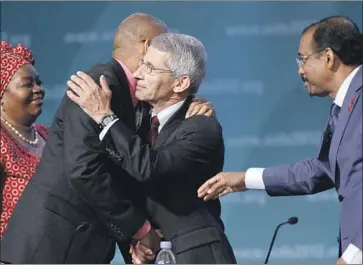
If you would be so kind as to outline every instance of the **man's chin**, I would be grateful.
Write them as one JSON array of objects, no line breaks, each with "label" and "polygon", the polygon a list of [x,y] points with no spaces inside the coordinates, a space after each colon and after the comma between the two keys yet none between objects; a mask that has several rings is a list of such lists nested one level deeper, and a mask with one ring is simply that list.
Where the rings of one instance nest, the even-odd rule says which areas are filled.
[{"label": "man's chin", "polygon": [[319,88],[318,90],[318,87],[314,86],[307,82],[305,82],[304,85],[307,90],[310,97],[324,97],[325,95],[324,96],[322,92]]},{"label": "man's chin", "polygon": [[314,90],[310,89],[307,89],[308,93],[310,97],[317,97],[318,96],[318,92],[317,94]]}]

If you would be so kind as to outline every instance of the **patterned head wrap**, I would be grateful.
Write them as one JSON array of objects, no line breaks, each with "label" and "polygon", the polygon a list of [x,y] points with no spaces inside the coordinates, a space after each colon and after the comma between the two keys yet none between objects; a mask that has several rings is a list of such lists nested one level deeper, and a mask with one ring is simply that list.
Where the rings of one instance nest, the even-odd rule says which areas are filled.
[{"label": "patterned head wrap", "polygon": [[0,74],[1,72],[0,95],[1,99],[4,92],[6,88],[10,81],[13,76],[20,67],[26,64],[34,64],[34,59],[32,56],[32,52],[22,44],[19,44],[15,47],[13,47],[5,41],[1,41],[0,51],[1,65]]}]

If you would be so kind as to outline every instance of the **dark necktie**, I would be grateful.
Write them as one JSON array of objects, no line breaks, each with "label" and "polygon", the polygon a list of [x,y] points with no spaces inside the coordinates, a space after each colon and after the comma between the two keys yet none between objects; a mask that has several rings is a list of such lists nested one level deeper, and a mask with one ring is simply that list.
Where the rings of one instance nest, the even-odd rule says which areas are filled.
[{"label": "dark necktie", "polygon": [[335,130],[337,121],[339,116],[340,110],[341,108],[337,105],[334,103],[333,102],[330,113],[329,126],[331,134],[333,134]]},{"label": "dark necktie", "polygon": [[339,116],[340,108],[339,106],[334,103],[333,103],[330,110],[330,116],[329,114],[328,124],[323,136],[323,140],[321,149],[319,155],[319,159],[325,161],[329,159],[329,153],[332,137],[335,130],[336,124]]},{"label": "dark necktie", "polygon": [[160,125],[157,115],[155,115],[151,120],[151,126],[149,136],[149,143],[153,146],[157,137],[158,133],[158,129]]}]

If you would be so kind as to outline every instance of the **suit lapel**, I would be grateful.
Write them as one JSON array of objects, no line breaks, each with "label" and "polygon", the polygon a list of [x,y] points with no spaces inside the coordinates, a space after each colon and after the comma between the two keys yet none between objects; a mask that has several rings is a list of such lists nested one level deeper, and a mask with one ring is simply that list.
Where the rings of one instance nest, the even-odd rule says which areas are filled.
[{"label": "suit lapel", "polygon": [[146,125],[150,126],[150,109],[151,111],[150,104],[149,106],[146,102],[138,101],[137,105],[135,107],[135,121],[136,129],[137,131],[141,129]]},{"label": "suit lapel", "polygon": [[137,105],[135,107],[135,120],[136,130],[137,132],[140,128],[143,120],[143,105],[141,101],[138,101]]},{"label": "suit lapel", "polygon": [[351,83],[347,93],[344,100],[343,105],[340,111],[339,118],[332,138],[329,158],[332,170],[332,174],[334,177],[336,169],[336,165],[337,153],[348,122],[360,95],[359,91],[362,87],[362,67],[356,74],[353,79]]},{"label": "suit lapel", "polygon": [[171,117],[163,127],[158,135],[155,142],[154,147],[157,148],[162,145],[163,145],[175,128],[180,122],[181,121],[185,119],[185,116],[188,109],[192,101],[193,97],[194,96],[188,96],[185,101],[181,108]]}]

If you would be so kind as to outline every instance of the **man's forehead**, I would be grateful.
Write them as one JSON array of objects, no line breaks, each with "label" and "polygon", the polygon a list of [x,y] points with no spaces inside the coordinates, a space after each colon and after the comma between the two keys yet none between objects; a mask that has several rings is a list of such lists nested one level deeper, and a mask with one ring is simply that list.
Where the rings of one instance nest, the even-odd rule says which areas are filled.
[{"label": "man's forehead", "polygon": [[298,50],[298,54],[300,55],[304,55],[313,51],[313,34],[314,30],[312,29],[310,29],[301,36]]},{"label": "man's forehead", "polygon": [[165,61],[167,57],[167,53],[163,52],[160,51],[151,46],[147,51],[144,57],[144,61],[147,62],[158,64],[163,62]]}]

